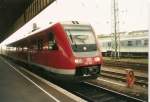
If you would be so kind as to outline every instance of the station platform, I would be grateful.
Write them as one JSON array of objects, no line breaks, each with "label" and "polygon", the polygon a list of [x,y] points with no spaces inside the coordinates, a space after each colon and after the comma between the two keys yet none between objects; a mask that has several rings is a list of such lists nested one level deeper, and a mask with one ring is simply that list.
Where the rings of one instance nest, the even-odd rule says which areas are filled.
[{"label": "station platform", "polygon": [[40,87],[44,84],[43,82],[38,80],[38,83],[36,83],[23,74],[19,73],[18,72],[18,71],[14,69],[14,68],[7,60],[0,56],[0,101],[3,102],[80,102],[78,101],[83,102],[81,101],[85,102],[85,100],[81,99],[78,97],[68,92],[67,91],[60,88],[58,88],[62,90],[60,92],[58,89],[54,89],[54,87],[51,87],[47,85],[45,85],[47,88],[48,89]]}]

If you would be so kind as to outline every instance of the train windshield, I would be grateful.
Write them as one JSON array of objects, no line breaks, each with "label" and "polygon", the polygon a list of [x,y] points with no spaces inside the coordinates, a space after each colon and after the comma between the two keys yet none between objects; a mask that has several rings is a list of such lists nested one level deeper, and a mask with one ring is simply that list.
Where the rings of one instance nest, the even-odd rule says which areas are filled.
[{"label": "train windshield", "polygon": [[72,50],[73,48],[74,52],[84,52],[95,51],[97,50],[96,41],[93,33],[91,29],[83,29],[85,30],[79,29],[67,29],[66,31],[68,35],[68,37],[72,45]]}]

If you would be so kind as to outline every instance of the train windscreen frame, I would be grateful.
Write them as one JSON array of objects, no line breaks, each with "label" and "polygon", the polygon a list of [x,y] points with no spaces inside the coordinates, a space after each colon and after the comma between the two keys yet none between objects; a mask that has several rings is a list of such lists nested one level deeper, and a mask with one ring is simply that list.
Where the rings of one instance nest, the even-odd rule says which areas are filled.
[{"label": "train windscreen frame", "polygon": [[80,27],[80,30],[79,27],[73,27],[70,29],[65,29],[66,32],[68,36],[68,38],[71,44],[72,48],[74,52],[86,52],[97,51],[97,48],[95,36],[91,28],[89,27]]}]

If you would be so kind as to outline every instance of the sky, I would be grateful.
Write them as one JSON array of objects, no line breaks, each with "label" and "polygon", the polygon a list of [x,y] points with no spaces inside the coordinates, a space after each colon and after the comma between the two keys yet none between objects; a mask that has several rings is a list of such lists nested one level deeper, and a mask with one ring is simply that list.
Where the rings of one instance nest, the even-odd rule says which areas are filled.
[{"label": "sky", "polygon": [[[73,20],[89,22],[93,27],[97,35],[98,34],[110,34],[112,31],[112,5],[112,0],[57,0],[54,2],[40,13],[30,21],[24,26],[13,34],[5,41],[2,43],[9,43],[19,39],[25,36],[29,36],[25,33],[31,32],[33,23],[37,23],[37,25],[41,28],[49,24],[49,22],[67,21],[71,21]],[[119,27],[119,31],[125,31],[127,32],[135,30],[143,30],[148,29],[148,8],[150,1],[150,0],[115,0],[118,1],[118,5],[119,11],[118,9]]]},{"label": "sky", "polygon": [[[57,9],[56,14],[54,14],[58,16],[53,18],[56,20],[57,20],[61,18],[61,20],[72,20],[72,19],[90,22],[94,27],[97,34],[106,33],[111,33],[112,31],[112,15],[114,15],[110,12],[112,12],[112,0],[57,0],[56,7],[55,9]],[[119,30],[122,31],[130,31],[135,30],[148,29],[148,0],[115,0],[118,1],[118,6],[119,10],[118,12],[119,16],[118,17],[120,22],[119,26]]]}]

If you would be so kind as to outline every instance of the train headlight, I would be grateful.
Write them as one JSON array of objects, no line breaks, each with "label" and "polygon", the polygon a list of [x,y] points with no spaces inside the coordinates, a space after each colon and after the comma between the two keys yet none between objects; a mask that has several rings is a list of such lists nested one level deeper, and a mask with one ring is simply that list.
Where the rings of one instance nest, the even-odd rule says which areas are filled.
[{"label": "train headlight", "polygon": [[100,61],[100,57],[95,57],[94,60],[95,62],[99,62]]},{"label": "train headlight", "polygon": [[78,64],[84,63],[83,62],[83,60],[81,59],[75,59],[75,63]]}]

